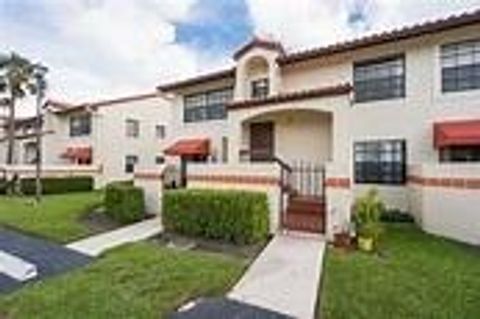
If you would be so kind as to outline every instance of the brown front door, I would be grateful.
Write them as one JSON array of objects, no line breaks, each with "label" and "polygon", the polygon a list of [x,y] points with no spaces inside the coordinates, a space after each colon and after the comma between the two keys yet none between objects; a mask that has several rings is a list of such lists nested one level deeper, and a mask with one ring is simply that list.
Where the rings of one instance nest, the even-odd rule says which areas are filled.
[{"label": "brown front door", "polygon": [[270,161],[274,156],[274,122],[262,122],[260,123],[254,123],[250,124],[250,157],[251,161]]}]

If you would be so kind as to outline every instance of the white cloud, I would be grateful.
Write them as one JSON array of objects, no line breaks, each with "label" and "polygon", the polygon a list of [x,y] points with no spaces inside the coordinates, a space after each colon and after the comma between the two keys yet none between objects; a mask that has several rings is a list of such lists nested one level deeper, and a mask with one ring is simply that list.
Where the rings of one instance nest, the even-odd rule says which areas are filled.
[{"label": "white cloud", "polygon": [[188,19],[189,9],[194,0],[144,0],[140,1],[120,0],[75,1],[65,0],[45,0],[41,3],[44,16],[48,16],[48,26],[30,26],[9,22],[0,23],[0,46],[0,50],[16,50],[27,56],[38,60],[49,66],[50,97],[76,102],[153,90],[158,83],[180,75],[190,74],[197,69],[195,52],[175,42],[175,23]]},{"label": "white cloud", "polygon": [[477,8],[480,4],[480,0],[340,0],[336,1],[326,0],[247,0],[248,5],[254,27],[255,33],[272,35],[285,44],[288,48],[295,49],[318,46],[336,42],[361,35],[358,29],[348,23],[350,14],[357,8],[363,9],[368,27],[368,33],[386,30],[404,25],[418,22],[427,19],[436,18]]}]

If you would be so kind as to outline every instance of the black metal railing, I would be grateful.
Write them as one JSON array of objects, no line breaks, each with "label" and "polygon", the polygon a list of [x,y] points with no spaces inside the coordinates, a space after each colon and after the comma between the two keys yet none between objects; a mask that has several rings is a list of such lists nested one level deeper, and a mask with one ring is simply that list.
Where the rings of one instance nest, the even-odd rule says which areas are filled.
[{"label": "black metal railing", "polygon": [[296,163],[291,166],[291,182],[290,186],[295,194],[299,195],[323,198],[325,194],[325,187],[324,183],[325,177],[325,170],[323,165],[300,161]]}]

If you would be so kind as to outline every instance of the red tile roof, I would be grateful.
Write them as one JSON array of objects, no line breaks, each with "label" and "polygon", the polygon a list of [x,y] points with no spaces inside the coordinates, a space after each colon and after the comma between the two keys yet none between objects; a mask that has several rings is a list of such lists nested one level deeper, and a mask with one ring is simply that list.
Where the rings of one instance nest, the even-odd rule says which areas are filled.
[{"label": "red tile roof", "polygon": [[[359,38],[354,40],[333,44],[328,46],[280,55],[277,59],[279,65],[284,66],[340,53],[395,41],[404,40],[416,37],[474,24],[480,22],[480,9],[459,15],[453,15],[445,18],[405,27],[387,32],[379,33]],[[157,89],[166,92],[184,88],[195,85],[225,78],[233,78],[235,75],[235,68],[226,70],[205,74],[188,79],[158,86]],[[281,44],[268,40],[254,39],[234,53],[235,60],[252,47],[257,46],[279,49],[282,48]]]},{"label": "red tile roof", "polygon": [[281,43],[279,42],[255,37],[240,48],[234,53],[233,57],[236,61],[240,58],[251,49],[255,47],[258,47],[263,48],[268,50],[272,50],[280,52],[283,56],[284,52],[284,49]]},{"label": "red tile roof", "polygon": [[161,85],[156,88],[162,92],[166,92],[180,89],[207,82],[215,81],[219,80],[228,79],[234,79],[235,75],[235,68],[227,69],[206,74],[201,75],[184,80]]},{"label": "red tile roof", "polygon": [[339,43],[327,46],[289,54],[284,56],[280,56],[277,60],[280,65],[286,65],[335,54],[346,52],[352,50],[363,48],[395,41],[403,40],[415,37],[422,36],[455,28],[471,25],[480,22],[480,8],[474,11],[458,15],[454,15],[441,19],[435,20],[413,25],[387,32],[379,33],[349,41]]},{"label": "red tile roof", "polygon": [[340,84],[340,85],[300,91],[280,94],[272,96],[267,97],[262,99],[253,99],[234,102],[227,105],[228,110],[235,110],[245,108],[261,106],[271,104],[277,104],[295,101],[299,101],[314,98],[319,98],[323,97],[343,95],[348,94],[352,91],[352,86],[349,84]]},{"label": "red tile roof", "polygon": [[116,104],[124,103],[146,99],[152,98],[161,96],[157,91],[152,93],[140,94],[118,98],[101,100],[95,102],[85,103],[74,105],[56,101],[51,100],[47,101],[46,106],[52,106],[55,110],[54,112],[58,114],[68,114],[72,112],[84,110],[88,108],[95,109],[101,107],[110,106]]}]

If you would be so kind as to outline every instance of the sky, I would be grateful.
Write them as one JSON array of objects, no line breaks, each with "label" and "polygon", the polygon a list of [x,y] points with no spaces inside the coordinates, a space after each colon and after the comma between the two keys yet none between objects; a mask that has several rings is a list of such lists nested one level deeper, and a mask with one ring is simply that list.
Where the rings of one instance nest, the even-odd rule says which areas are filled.
[{"label": "sky", "polygon": [[[329,44],[414,23],[480,8],[480,0],[0,0],[0,53],[17,52],[35,62],[40,62],[48,67],[49,98],[70,103],[78,103],[153,91],[156,85],[196,74],[220,69],[232,65],[231,54],[254,35],[271,38],[282,42],[287,51],[295,51]],[[29,113],[32,109],[29,102],[22,112]]]}]

